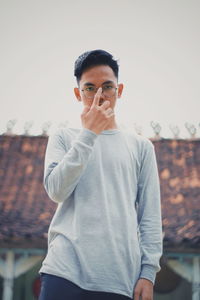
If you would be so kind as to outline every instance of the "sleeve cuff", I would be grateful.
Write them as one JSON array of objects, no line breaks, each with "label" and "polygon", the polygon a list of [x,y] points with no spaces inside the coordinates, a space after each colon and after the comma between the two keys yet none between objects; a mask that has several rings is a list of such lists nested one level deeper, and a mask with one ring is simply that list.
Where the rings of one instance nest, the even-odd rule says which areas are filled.
[{"label": "sleeve cuff", "polygon": [[149,265],[142,265],[141,272],[139,276],[139,278],[144,278],[150,280],[153,284],[154,286],[156,276],[156,272],[157,273],[155,268],[153,266]]},{"label": "sleeve cuff", "polygon": [[76,140],[77,141],[78,139],[78,141],[88,145],[89,146],[93,146],[95,141],[98,136],[96,133],[86,128],[82,128]]}]

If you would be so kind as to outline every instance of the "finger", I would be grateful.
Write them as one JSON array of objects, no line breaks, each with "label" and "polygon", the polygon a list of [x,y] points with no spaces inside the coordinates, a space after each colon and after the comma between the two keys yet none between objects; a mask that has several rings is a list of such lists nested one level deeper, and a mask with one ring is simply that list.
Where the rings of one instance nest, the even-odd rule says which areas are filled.
[{"label": "finger", "polygon": [[134,300],[140,300],[140,296],[143,296],[141,295],[142,293],[141,287],[137,286],[135,290],[134,291]]},{"label": "finger", "polygon": [[115,115],[114,112],[109,114],[108,113],[107,117],[110,118],[114,116]]},{"label": "finger", "polygon": [[108,111],[107,110],[105,114],[107,117],[111,117],[115,115],[113,110],[112,109]]},{"label": "finger", "polygon": [[86,106],[88,105],[84,106],[84,108],[82,114],[83,115],[87,113],[90,109],[90,106]]},{"label": "finger", "polygon": [[100,86],[98,90],[97,91],[97,92],[94,97],[93,102],[91,106],[91,108],[92,108],[97,105],[99,105],[99,102],[102,91],[102,89]]},{"label": "finger", "polygon": [[107,118],[110,118],[114,116],[115,115],[113,110],[110,108],[108,108],[108,110],[104,112]]},{"label": "finger", "polygon": [[105,109],[105,113],[109,115],[110,114],[114,112],[112,108],[110,106],[106,111]]},{"label": "finger", "polygon": [[99,107],[103,110],[106,110],[109,106],[110,105],[110,101],[106,100],[107,101],[104,101],[102,105]]},{"label": "finger", "polygon": [[135,300],[139,300],[140,295],[138,294],[140,293],[134,293],[134,295],[133,299]]}]

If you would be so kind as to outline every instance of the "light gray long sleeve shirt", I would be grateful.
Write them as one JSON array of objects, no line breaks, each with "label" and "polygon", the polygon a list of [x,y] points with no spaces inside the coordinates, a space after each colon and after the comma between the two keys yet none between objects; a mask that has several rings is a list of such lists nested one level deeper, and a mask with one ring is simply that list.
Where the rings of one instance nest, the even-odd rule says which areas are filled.
[{"label": "light gray long sleeve shirt", "polygon": [[159,261],[162,254],[162,231],[159,176],[153,143],[147,138],[134,133],[119,129],[104,130],[98,135],[92,131],[84,128],[59,128],[49,136],[45,157],[44,172],[44,186],[49,197],[58,205],[49,227],[48,236],[48,250],[39,272],[56,275],[67,279],[88,290],[111,292],[133,297],[134,286],[139,278],[146,278],[154,284],[156,274],[160,269]]}]

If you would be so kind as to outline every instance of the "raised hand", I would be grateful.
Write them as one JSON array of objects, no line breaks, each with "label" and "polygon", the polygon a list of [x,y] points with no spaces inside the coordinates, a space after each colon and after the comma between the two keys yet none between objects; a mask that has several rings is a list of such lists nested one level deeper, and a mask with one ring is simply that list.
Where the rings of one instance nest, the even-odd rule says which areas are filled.
[{"label": "raised hand", "polygon": [[102,88],[100,87],[94,97],[93,102],[91,106],[85,106],[83,111],[81,115],[82,126],[98,134],[105,129],[111,120],[114,115],[113,109],[110,106],[110,102],[108,101],[104,101],[103,105],[99,105],[99,102],[102,91]]}]

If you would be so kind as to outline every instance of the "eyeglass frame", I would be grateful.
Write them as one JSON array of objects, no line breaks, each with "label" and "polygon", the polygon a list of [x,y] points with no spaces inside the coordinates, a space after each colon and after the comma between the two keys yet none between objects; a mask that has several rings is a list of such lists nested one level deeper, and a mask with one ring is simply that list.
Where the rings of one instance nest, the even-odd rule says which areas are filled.
[{"label": "eyeglass frame", "polygon": [[[112,98],[114,96],[116,92],[116,90],[120,87],[111,87],[115,89],[115,91],[113,95],[113,96],[107,96],[105,97]],[[87,97],[84,92],[85,90],[86,89],[81,89],[81,91],[83,91],[84,96],[89,99],[91,99],[95,96],[91,97]],[[97,92],[98,88],[96,88],[95,93]],[[104,93],[103,89],[102,92],[103,93]],[[80,88],[79,87],[79,89],[80,89]],[[94,95],[95,95],[95,94],[94,93]],[[105,95],[104,94],[104,96],[105,96]]]}]

